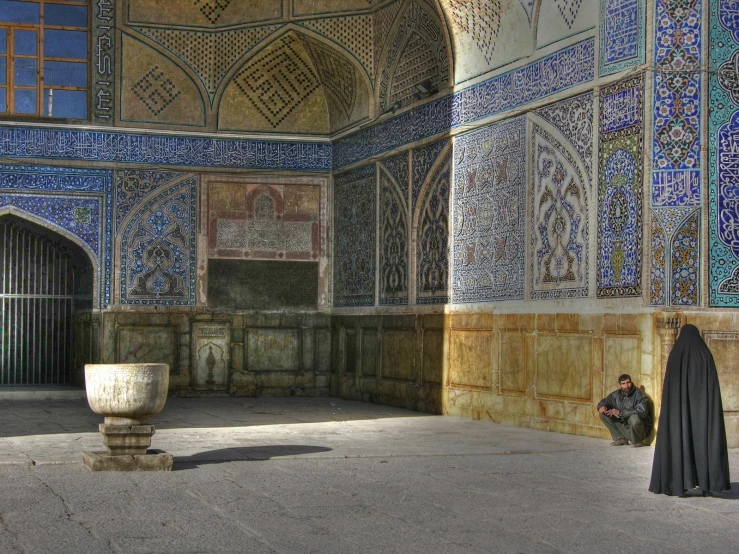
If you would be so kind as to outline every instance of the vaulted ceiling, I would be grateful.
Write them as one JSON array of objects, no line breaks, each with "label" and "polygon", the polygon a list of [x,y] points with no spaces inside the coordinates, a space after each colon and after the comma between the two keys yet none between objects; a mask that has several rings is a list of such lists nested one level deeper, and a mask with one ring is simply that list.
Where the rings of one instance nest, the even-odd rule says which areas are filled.
[{"label": "vaulted ceiling", "polygon": [[530,55],[547,43],[591,27],[597,16],[597,3],[579,0],[126,0],[122,25],[122,53],[119,57],[121,92],[119,122],[123,125],[243,132],[329,136],[380,115],[436,95]]}]

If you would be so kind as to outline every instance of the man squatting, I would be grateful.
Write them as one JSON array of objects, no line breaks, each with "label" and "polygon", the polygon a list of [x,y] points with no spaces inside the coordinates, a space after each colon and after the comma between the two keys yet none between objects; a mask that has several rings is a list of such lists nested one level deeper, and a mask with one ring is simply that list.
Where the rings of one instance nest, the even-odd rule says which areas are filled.
[{"label": "man squatting", "polygon": [[642,442],[651,429],[652,422],[647,398],[641,390],[634,386],[628,374],[623,374],[618,377],[620,388],[614,391],[598,403],[598,410],[602,421],[610,432],[613,439],[610,446],[621,446],[631,443],[632,448],[644,446]]}]

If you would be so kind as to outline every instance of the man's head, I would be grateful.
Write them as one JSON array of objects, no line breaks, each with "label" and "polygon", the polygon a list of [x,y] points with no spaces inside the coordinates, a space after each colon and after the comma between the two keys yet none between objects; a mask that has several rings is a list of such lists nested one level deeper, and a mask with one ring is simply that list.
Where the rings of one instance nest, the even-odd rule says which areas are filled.
[{"label": "man's head", "polygon": [[626,374],[619,375],[618,381],[621,389],[627,396],[630,395],[633,389],[633,384],[630,375]]}]

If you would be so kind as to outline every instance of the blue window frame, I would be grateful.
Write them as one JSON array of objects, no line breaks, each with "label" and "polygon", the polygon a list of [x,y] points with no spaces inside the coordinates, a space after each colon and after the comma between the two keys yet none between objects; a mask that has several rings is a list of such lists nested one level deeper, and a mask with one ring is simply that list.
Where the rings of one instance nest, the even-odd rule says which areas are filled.
[{"label": "blue window frame", "polygon": [[79,119],[89,119],[89,12],[87,0],[0,0],[0,115],[17,115]]}]

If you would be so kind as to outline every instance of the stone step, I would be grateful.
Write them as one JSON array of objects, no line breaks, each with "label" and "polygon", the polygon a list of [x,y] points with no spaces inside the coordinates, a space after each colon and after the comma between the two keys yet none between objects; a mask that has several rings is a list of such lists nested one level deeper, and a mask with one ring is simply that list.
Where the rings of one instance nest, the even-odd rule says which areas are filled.
[{"label": "stone step", "polygon": [[86,392],[84,388],[68,386],[0,386],[0,400],[77,400],[86,398]]}]

